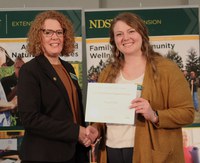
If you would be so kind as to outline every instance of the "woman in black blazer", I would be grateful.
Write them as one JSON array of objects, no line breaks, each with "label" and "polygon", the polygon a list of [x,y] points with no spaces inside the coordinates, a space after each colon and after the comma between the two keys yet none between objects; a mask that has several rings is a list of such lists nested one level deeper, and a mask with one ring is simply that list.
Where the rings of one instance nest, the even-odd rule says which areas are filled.
[{"label": "woman in black blazer", "polygon": [[81,90],[78,84],[78,80],[72,65],[67,62],[60,59],[60,54],[68,56],[72,52],[74,51],[74,35],[71,21],[62,14],[56,11],[46,11],[39,14],[35,19],[32,24],[28,34],[28,40],[27,51],[35,57],[32,60],[24,64],[20,70],[18,85],[18,101],[19,111],[23,125],[25,129],[25,133],[20,151],[20,156],[22,163],[41,162],[85,163],[88,162],[87,154],[89,145],[94,142],[98,134],[97,130],[91,126],[85,127],[83,107],[82,103]]}]

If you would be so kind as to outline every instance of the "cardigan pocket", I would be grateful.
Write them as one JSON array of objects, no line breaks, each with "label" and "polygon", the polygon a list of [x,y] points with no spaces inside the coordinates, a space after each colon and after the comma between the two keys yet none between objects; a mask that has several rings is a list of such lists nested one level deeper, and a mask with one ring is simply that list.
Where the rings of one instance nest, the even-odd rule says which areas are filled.
[{"label": "cardigan pocket", "polygon": [[171,162],[173,158],[171,157],[173,157],[172,153],[174,152],[171,151],[167,151],[169,152],[165,151],[162,151],[158,150],[160,151],[156,150],[152,150],[152,162],[155,163],[170,163]]}]

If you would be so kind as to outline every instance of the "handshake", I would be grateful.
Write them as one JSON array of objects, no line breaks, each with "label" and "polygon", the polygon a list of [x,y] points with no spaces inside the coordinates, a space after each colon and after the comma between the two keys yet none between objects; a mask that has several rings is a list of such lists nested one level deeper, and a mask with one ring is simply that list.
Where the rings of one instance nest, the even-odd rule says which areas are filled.
[{"label": "handshake", "polygon": [[91,144],[95,143],[96,140],[99,135],[99,134],[98,130],[94,127],[90,125],[89,126],[85,128],[85,127],[80,126],[79,133],[79,142],[85,146],[85,147],[89,147]]}]

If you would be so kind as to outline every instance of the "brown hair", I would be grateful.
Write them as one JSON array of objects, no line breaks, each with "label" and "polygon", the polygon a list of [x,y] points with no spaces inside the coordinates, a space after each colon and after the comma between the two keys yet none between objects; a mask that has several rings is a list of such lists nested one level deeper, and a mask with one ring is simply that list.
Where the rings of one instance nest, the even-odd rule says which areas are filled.
[{"label": "brown hair", "polygon": [[152,66],[153,67],[153,71],[156,75],[156,68],[154,60],[155,55],[156,56],[161,56],[159,53],[155,52],[150,44],[149,39],[148,33],[148,29],[143,20],[137,15],[132,13],[126,12],[124,13],[122,13],[115,17],[111,23],[110,30],[110,43],[112,46],[113,59],[111,63],[112,69],[112,71],[109,76],[108,82],[114,82],[115,79],[120,70],[123,66],[124,62],[124,57],[123,53],[118,50],[114,39],[114,30],[113,30],[115,25],[118,21],[122,21],[126,23],[128,25],[136,30],[141,36],[143,41],[142,40],[142,45],[141,49],[143,53],[147,60]]},{"label": "brown hair", "polygon": [[65,32],[64,33],[64,39],[63,48],[61,52],[61,55],[69,56],[69,52],[70,53],[74,51],[74,41],[75,43],[74,37],[74,33],[72,24],[70,20],[63,14],[57,11],[53,11],[49,10],[51,11],[46,11],[41,13],[37,15],[35,19],[32,23],[30,29],[28,33],[28,37],[27,52],[32,55],[35,56],[39,56],[37,55],[43,54],[41,43],[41,30],[44,23],[46,19],[54,19],[58,21]]}]

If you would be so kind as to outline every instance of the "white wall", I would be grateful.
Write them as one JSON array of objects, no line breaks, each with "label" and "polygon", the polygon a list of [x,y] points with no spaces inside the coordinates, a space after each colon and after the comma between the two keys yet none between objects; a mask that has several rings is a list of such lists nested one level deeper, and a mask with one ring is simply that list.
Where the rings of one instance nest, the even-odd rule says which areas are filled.
[{"label": "white wall", "polygon": [[99,8],[99,0],[0,0],[0,8],[13,8],[30,7],[50,7],[50,8],[54,7],[71,8]]},{"label": "white wall", "polygon": [[160,7],[171,6],[184,5],[188,5],[188,0],[101,0],[102,8],[117,8],[121,7],[119,8],[130,7],[128,8],[135,7]]},{"label": "white wall", "polygon": [[0,8],[8,8],[35,7],[54,7],[81,8],[85,9],[104,8],[118,8],[145,7],[159,7],[168,6],[187,5],[191,5],[195,4],[198,5],[200,4],[200,0],[0,0]]}]

